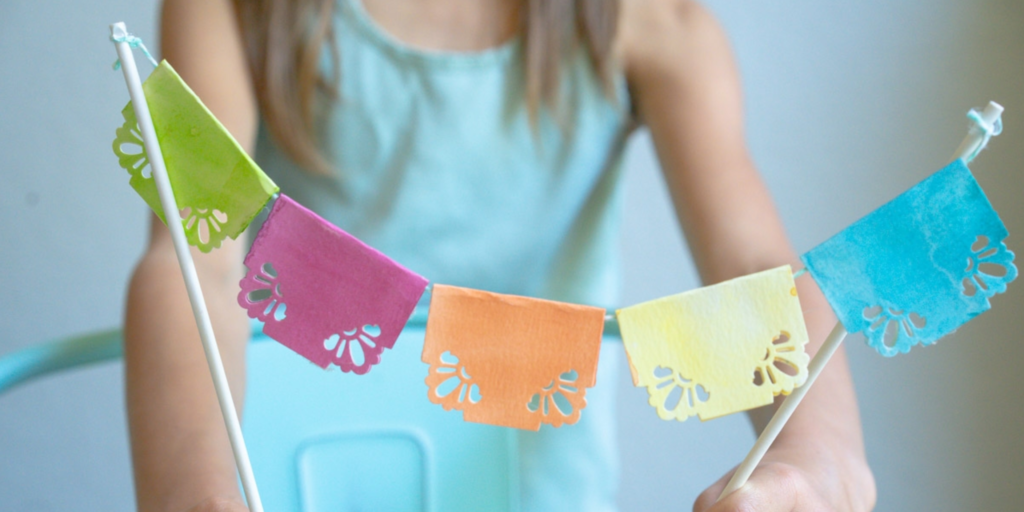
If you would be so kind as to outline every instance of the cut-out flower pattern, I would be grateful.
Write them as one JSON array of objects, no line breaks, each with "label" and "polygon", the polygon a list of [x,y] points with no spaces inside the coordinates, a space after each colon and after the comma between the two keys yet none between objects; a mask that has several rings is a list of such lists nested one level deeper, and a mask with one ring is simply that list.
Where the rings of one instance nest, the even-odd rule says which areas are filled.
[{"label": "cut-out flower pattern", "polygon": [[[971,253],[968,259],[965,274],[962,280],[963,293],[968,296],[988,299],[996,294],[1005,292],[1009,282],[1015,279],[1017,273],[1017,269],[1013,262],[1014,258],[1014,252],[1008,250],[1003,242],[992,242],[987,236],[978,236],[971,248]],[[1001,266],[1001,275],[990,273]]]},{"label": "cut-out flower pattern", "polygon": [[649,404],[656,408],[658,414],[661,419],[682,421],[699,413],[702,407],[709,398],[709,393],[701,384],[686,378],[678,372],[668,367],[658,366],[654,371],[655,381],[647,387],[649,394]]},{"label": "cut-out flower pattern", "polygon": [[479,388],[457,356],[447,351],[440,355],[439,361],[431,365],[428,375],[425,381],[430,390],[428,396],[431,402],[442,405],[445,410],[457,409],[462,410],[467,404],[477,404],[482,398]]},{"label": "cut-out flower pattern", "polygon": [[130,173],[133,178],[140,178],[149,179],[151,175],[149,163],[140,131],[133,110],[128,109],[122,113],[126,123],[115,130],[115,139],[113,143],[113,150],[118,158],[119,165]]},{"label": "cut-out flower pattern", "polygon": [[278,273],[271,263],[267,262],[249,271],[240,283],[239,303],[246,307],[249,317],[265,322],[274,321],[280,322],[286,318],[286,305],[283,299]]},{"label": "cut-out flower pattern", "polygon": [[774,395],[787,394],[806,380],[809,357],[801,345],[792,340],[789,332],[781,332],[779,336],[775,337],[767,347],[765,355],[754,370],[754,384],[758,386],[769,385]]},{"label": "cut-out flower pattern", "polygon": [[527,404],[527,408],[532,412],[542,414],[542,421],[558,428],[564,424],[573,424],[578,421],[582,410],[586,405],[585,391],[577,386],[578,373],[573,370],[561,374],[538,392],[533,395]]},{"label": "cut-out flower pattern", "polygon": [[925,328],[927,320],[914,312],[881,306],[865,308],[863,316],[870,324],[864,332],[870,346],[884,356],[890,357],[900,353],[908,353],[913,346],[922,343],[929,344],[934,342],[920,336],[919,331]]},{"label": "cut-out flower pattern", "polygon": [[228,214],[214,208],[199,208],[185,207],[180,212],[182,222],[187,238],[191,245],[195,246],[203,252],[208,252],[214,248],[218,248],[227,236],[222,227],[228,220]]},{"label": "cut-out flower pattern", "polygon": [[340,334],[334,333],[324,340],[324,349],[332,353],[331,360],[344,372],[352,372],[359,375],[365,374],[374,365],[378,364],[381,360],[381,354],[385,348],[375,340],[381,335],[381,328],[376,325],[363,325],[362,327],[344,331]]}]

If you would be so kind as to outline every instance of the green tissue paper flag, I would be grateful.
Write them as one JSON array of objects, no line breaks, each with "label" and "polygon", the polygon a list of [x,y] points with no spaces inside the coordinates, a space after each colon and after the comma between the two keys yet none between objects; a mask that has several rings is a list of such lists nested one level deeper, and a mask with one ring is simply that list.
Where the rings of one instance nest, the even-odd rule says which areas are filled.
[{"label": "green tissue paper flag", "polygon": [[[279,189],[262,171],[166,61],[162,61],[143,84],[151,116],[189,243],[206,252],[218,247],[226,237],[237,238]],[[131,174],[130,184],[160,218],[166,223],[132,104],[128,103],[122,112],[125,122],[116,132],[113,148],[121,166]]]}]

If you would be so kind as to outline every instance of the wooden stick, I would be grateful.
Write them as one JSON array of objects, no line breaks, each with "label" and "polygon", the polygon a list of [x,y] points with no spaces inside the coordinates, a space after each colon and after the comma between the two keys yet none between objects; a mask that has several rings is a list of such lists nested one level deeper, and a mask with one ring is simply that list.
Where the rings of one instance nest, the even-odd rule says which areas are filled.
[{"label": "wooden stick", "polygon": [[[752,448],[716,501],[719,501],[744,485],[785,425],[824,367],[839,347],[846,336],[848,331],[838,322],[808,366],[808,379],[802,386],[796,389],[785,399],[760,435]],[[982,144],[992,135],[980,126],[976,125],[970,128],[969,132],[954,154],[953,160],[969,157]],[[1000,117],[1004,108],[996,102],[989,102],[979,118],[991,127]]]},{"label": "wooden stick", "polygon": [[262,506],[225,372],[217,346],[212,325],[187,241],[177,205],[164,163],[160,146],[152,122],[147,102],[137,70],[125,24],[120,22],[111,25],[111,38],[115,44],[147,154],[165,218],[185,283],[222,414],[233,451],[236,464],[249,507],[251,512],[263,512]]}]

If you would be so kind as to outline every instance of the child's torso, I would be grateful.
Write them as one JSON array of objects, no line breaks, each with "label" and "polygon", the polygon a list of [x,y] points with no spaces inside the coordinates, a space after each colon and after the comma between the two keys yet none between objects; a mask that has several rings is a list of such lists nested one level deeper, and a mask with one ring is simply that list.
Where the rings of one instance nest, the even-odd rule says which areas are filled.
[{"label": "child's torso", "polygon": [[520,41],[515,38],[495,48],[472,53],[430,52],[409,47],[382,30],[356,0],[339,0],[335,20],[341,67],[340,99],[324,119],[322,148],[337,166],[336,176],[324,177],[303,172],[272,144],[266,131],[261,129],[256,158],[285,193],[411,269],[436,282],[608,307],[617,305],[620,156],[629,121],[624,81],[618,78],[619,100],[609,100],[602,92],[583,51],[568,59],[561,77],[562,100],[567,128],[561,127],[550,114],[542,113],[535,131],[530,125],[524,102]]},{"label": "child's torso", "polygon": [[[338,0],[335,21],[341,64],[340,100],[324,119],[322,147],[338,168],[335,176],[317,176],[302,171],[274,146],[265,129],[260,129],[256,159],[287,195],[433,282],[608,307],[617,307],[621,152],[631,124],[624,79],[617,77],[618,101],[606,99],[582,51],[566,63],[560,82],[568,129],[560,128],[550,115],[542,113],[536,130],[532,130],[525,110],[519,39],[475,53],[431,53],[405,46],[379,28],[356,0]],[[598,385],[587,392],[587,408],[578,424],[557,429],[544,426],[539,433],[521,431],[519,437],[523,510],[614,510],[617,479],[614,401],[621,347],[607,343],[601,353]]]}]

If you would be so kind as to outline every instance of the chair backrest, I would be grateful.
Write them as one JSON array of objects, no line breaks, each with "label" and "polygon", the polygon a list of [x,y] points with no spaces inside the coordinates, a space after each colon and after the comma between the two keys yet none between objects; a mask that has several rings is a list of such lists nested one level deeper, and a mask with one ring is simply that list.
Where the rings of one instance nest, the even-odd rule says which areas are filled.
[{"label": "chair backrest", "polygon": [[[458,412],[448,412],[426,400],[427,365],[420,361],[424,331],[422,322],[410,322],[393,349],[384,352],[382,363],[363,376],[319,369],[288,349],[255,332],[248,356],[248,379],[243,428],[265,510],[315,512],[345,510],[434,511],[517,510],[519,493],[516,435],[515,430],[464,422]],[[0,393],[39,376],[99,362],[121,359],[121,331],[112,330],[35,346],[0,358]]]},{"label": "chair backrest", "polygon": [[422,326],[407,326],[392,350],[384,351],[381,363],[364,375],[344,374],[335,368],[325,372],[278,343],[257,343],[249,349],[249,376],[243,425],[254,470],[266,510],[315,512],[347,510],[427,511],[495,511],[518,510],[518,454],[515,430],[465,422],[460,412],[448,412],[428,401],[425,382],[428,366],[420,361],[424,331]]}]

